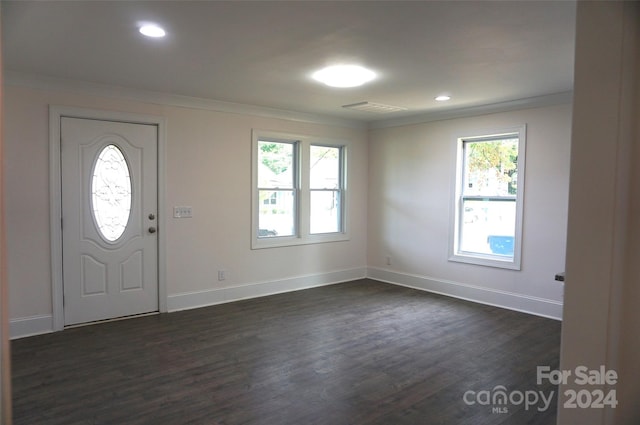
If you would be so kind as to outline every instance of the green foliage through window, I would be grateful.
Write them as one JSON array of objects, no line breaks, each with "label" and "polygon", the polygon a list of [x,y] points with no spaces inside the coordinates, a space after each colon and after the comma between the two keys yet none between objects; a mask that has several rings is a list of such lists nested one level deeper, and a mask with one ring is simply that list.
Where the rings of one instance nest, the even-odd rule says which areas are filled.
[{"label": "green foliage through window", "polygon": [[259,144],[261,162],[277,175],[287,171],[292,162],[292,145],[289,143],[283,143],[260,141]]},{"label": "green foliage through window", "polygon": [[476,176],[481,176],[486,180],[494,178],[499,182],[507,185],[507,193],[510,195],[516,195],[517,191],[517,172],[518,150],[518,139],[509,139],[505,140],[501,140],[470,142],[466,142],[468,167],[468,171]]}]

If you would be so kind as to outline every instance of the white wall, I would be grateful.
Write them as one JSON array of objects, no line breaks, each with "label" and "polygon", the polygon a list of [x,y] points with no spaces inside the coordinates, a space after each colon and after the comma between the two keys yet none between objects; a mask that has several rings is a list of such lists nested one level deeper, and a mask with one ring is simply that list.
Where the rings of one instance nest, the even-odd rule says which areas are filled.
[{"label": "white wall", "polygon": [[[368,263],[371,276],[393,282],[552,317],[560,318],[562,309],[562,285],[554,280],[555,274],[564,270],[569,166],[571,105],[558,105],[482,116],[371,130],[370,134]],[[516,127],[527,124],[526,169],[522,262],[521,272],[447,261],[451,234],[452,193],[456,162],[456,138],[468,134]],[[386,265],[386,257],[391,257],[391,265]]]},{"label": "white wall", "polygon": [[[60,105],[164,116],[167,121],[167,160],[165,216],[170,217],[172,205],[192,205],[195,218],[178,220],[167,217],[166,233],[167,247],[166,275],[169,310],[181,309],[348,279],[368,275],[374,278],[556,318],[562,315],[562,285],[553,280],[554,274],[564,270],[568,180],[570,104],[371,130],[215,111],[208,109],[171,106],[58,90],[9,85],[5,87],[6,121],[6,196],[8,278],[11,301],[10,312],[14,336],[47,331],[52,327],[49,203],[48,105]],[[351,222],[351,241],[261,250],[250,250],[250,210],[251,128],[324,136],[351,141],[349,183]],[[516,126],[527,123],[527,165],[522,272],[447,262],[450,227],[451,196],[456,135],[478,131]],[[217,270],[227,270],[226,281],[217,282]],[[386,256],[392,257],[392,266],[386,266]]]},{"label": "white wall", "polygon": [[[167,260],[166,267],[169,308],[178,309],[294,288],[306,284],[298,277],[311,276],[308,282],[322,284],[346,278],[364,277],[366,270],[367,151],[365,130],[185,107],[167,106],[54,90],[36,89],[10,85],[5,87],[5,168],[6,190],[5,195],[8,255],[7,261],[11,316],[15,333],[21,334],[48,330],[52,312],[49,211],[48,105],[83,107],[162,116],[167,120],[167,163],[165,216],[170,217],[174,205],[189,205],[193,207],[193,219],[166,219]],[[350,142],[349,196],[351,217],[350,240],[345,242],[256,250],[250,250],[251,128],[327,137]],[[216,281],[219,268],[228,271],[225,282]]]}]

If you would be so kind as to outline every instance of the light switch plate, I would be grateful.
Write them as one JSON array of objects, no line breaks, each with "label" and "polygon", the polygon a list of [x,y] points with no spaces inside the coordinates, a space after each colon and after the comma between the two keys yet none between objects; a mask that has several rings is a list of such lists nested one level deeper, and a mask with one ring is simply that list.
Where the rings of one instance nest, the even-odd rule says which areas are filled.
[{"label": "light switch plate", "polygon": [[192,218],[192,207],[190,206],[174,206],[173,211],[173,217],[176,218]]}]

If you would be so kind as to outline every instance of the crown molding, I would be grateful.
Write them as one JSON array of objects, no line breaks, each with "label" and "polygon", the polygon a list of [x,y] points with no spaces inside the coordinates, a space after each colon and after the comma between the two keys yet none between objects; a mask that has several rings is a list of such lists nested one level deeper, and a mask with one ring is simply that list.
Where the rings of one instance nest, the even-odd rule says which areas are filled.
[{"label": "crown molding", "polygon": [[19,86],[37,89],[73,92],[111,98],[123,99],[161,105],[208,110],[227,113],[247,115],[291,121],[340,127],[367,129],[367,123],[363,121],[343,119],[335,117],[273,108],[201,98],[111,85],[99,83],[33,74],[28,74],[7,70],[3,74],[5,86]]},{"label": "crown molding", "polygon": [[219,112],[247,115],[307,123],[359,129],[379,129],[476,116],[525,109],[573,103],[573,91],[569,91],[497,103],[417,114],[366,122],[357,120],[245,104],[138,89],[119,86],[33,74],[28,74],[7,70],[4,73],[4,84],[10,86],[20,86],[38,89],[73,92],[111,98],[123,99],[161,105],[208,110]]},{"label": "crown molding", "polygon": [[425,123],[461,118],[465,118],[496,113],[564,104],[571,104],[573,100],[573,91],[563,92],[508,101],[484,105],[418,114],[369,122],[368,129],[378,129]]}]

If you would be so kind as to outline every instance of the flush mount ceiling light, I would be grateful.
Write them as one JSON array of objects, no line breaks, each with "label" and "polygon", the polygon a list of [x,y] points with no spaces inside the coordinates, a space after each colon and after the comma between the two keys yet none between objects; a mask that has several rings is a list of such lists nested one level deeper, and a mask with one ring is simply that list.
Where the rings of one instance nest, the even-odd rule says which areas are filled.
[{"label": "flush mount ceiling light", "polygon": [[156,24],[147,23],[140,25],[139,30],[140,33],[148,37],[155,38],[160,38],[165,37],[166,33],[164,29]]},{"label": "flush mount ceiling light", "polygon": [[334,65],[322,69],[312,74],[312,78],[330,87],[347,88],[360,86],[376,78],[376,73],[368,69],[358,65]]},{"label": "flush mount ceiling light", "polygon": [[435,100],[440,102],[447,101],[451,99],[451,96],[447,95],[440,95],[436,97],[435,96]]}]

